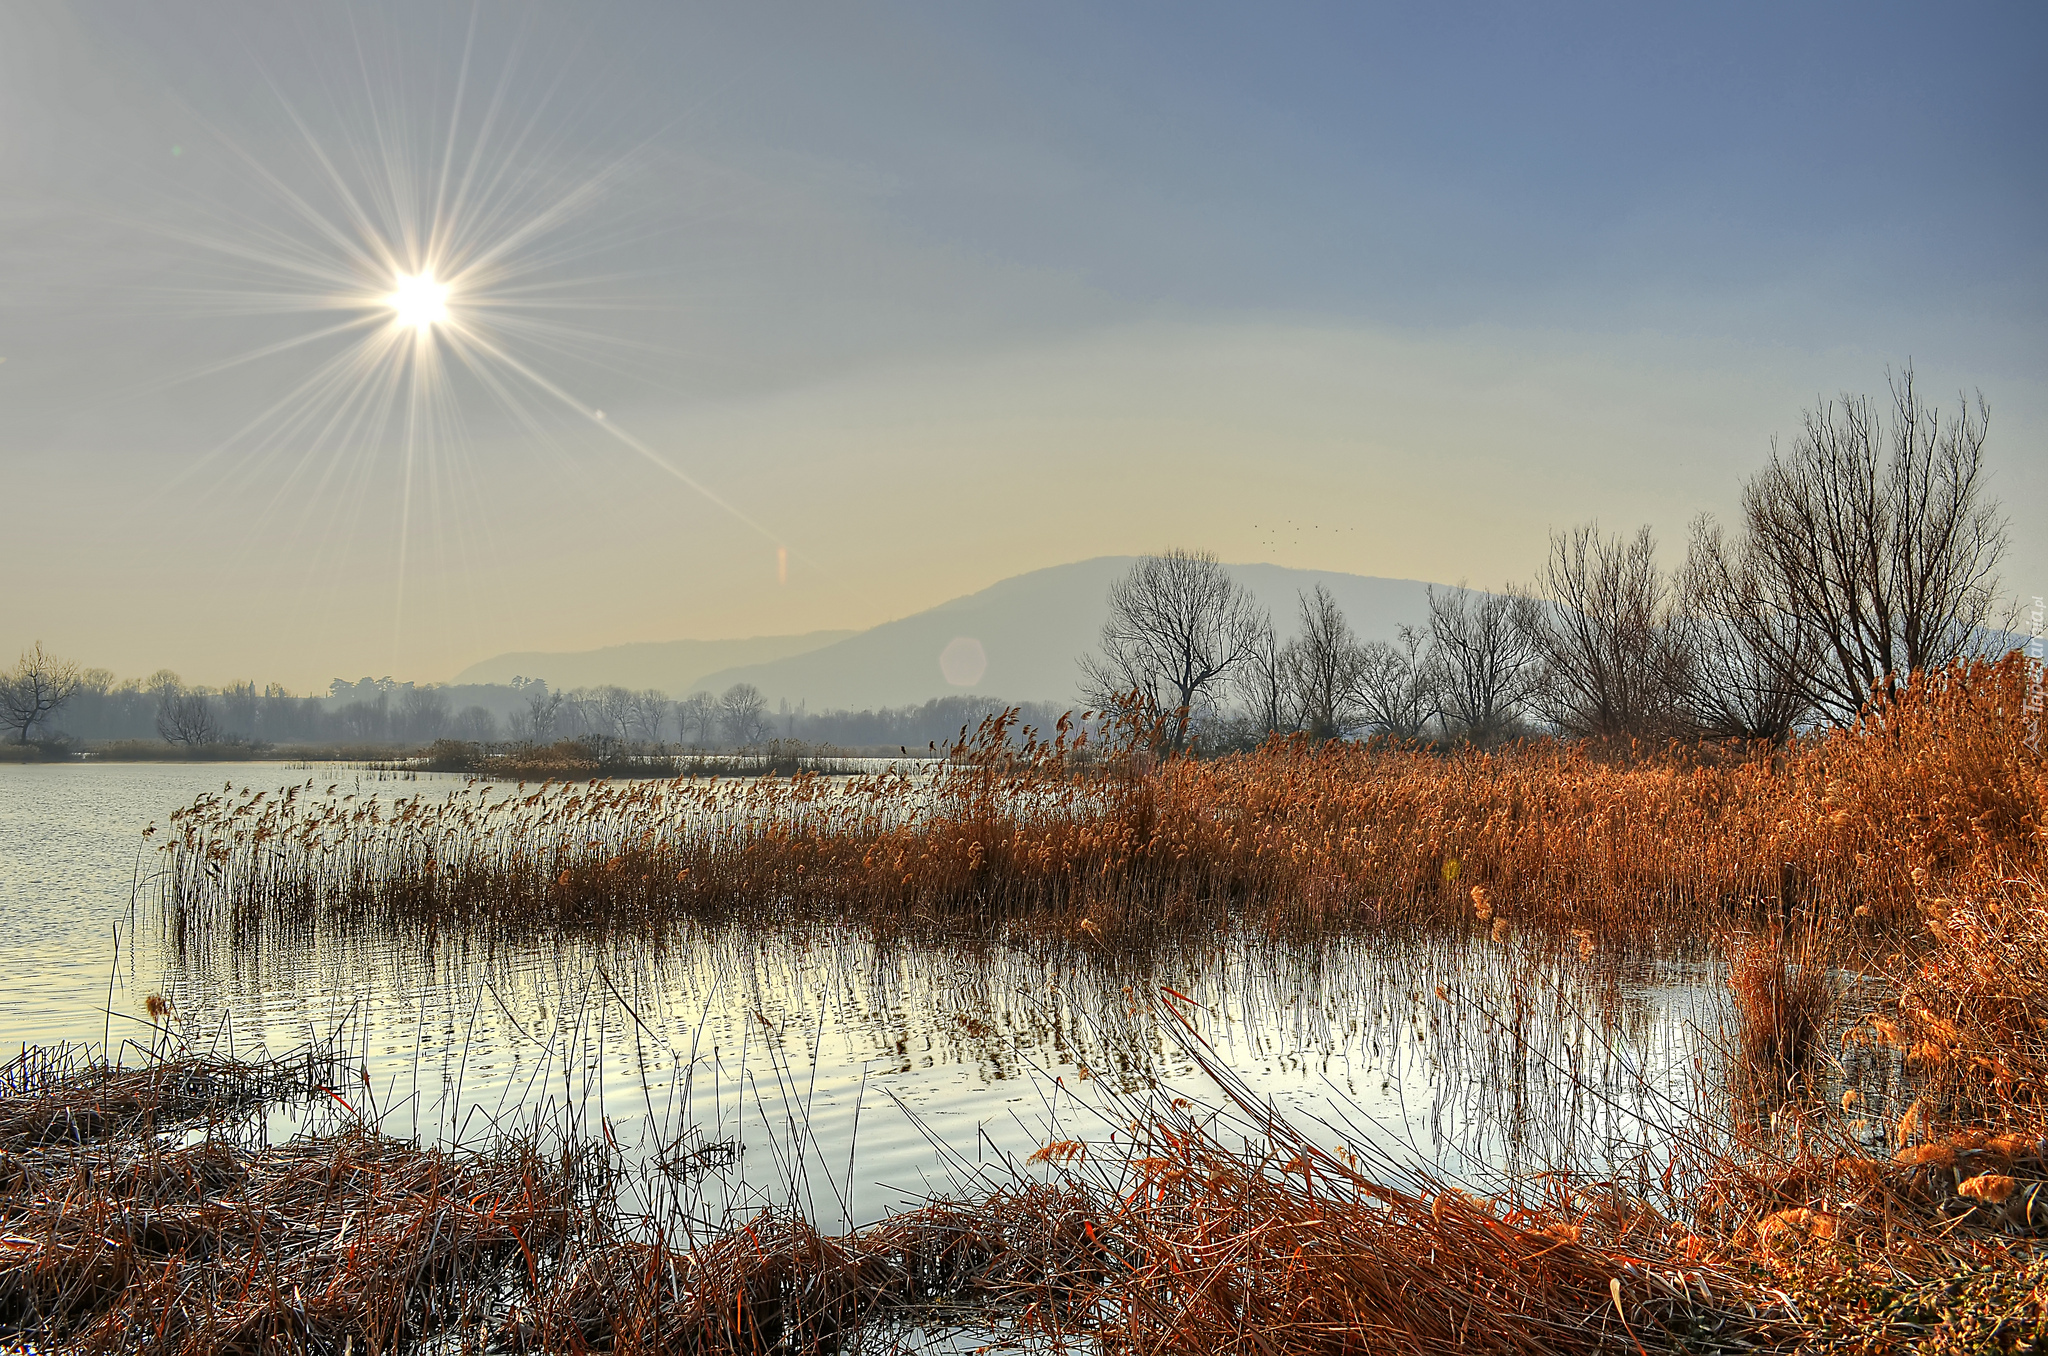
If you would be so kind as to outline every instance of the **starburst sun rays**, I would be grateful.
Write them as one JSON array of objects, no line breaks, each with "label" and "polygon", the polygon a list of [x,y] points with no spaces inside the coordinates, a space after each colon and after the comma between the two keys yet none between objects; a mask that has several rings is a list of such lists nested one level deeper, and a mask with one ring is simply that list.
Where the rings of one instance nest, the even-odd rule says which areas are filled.
[{"label": "starburst sun rays", "polygon": [[577,274],[579,266],[661,229],[627,211],[605,210],[608,198],[643,168],[632,151],[592,167],[538,111],[521,127],[508,114],[513,62],[478,108],[469,106],[470,53],[466,48],[451,107],[440,119],[401,117],[365,80],[356,115],[314,123],[272,86],[293,135],[288,156],[260,155],[214,130],[247,195],[197,206],[197,219],[156,228],[195,249],[183,286],[168,290],[216,314],[268,318],[275,336],[179,376],[184,383],[258,365],[276,390],[240,428],[187,468],[269,485],[267,514],[297,518],[296,535],[330,554],[358,537],[384,497],[396,546],[395,648],[404,623],[406,574],[416,537],[447,559],[475,562],[484,532],[474,519],[483,473],[474,456],[479,418],[572,478],[588,473],[589,446],[623,449],[781,550],[777,535],[571,389],[574,372],[645,370],[655,346],[590,323],[592,313],[638,305],[600,291],[617,280]]}]

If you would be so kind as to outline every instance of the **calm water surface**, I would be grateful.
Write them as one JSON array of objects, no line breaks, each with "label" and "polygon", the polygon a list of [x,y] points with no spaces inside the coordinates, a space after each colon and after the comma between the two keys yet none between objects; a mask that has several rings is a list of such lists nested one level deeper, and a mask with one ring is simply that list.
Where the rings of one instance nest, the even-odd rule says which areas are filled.
[{"label": "calm water surface", "polygon": [[0,996],[0,1048],[59,1041],[151,1041],[144,999],[167,996],[185,1039],[247,1054],[333,1039],[370,1071],[369,1085],[336,1090],[381,1115],[388,1130],[435,1140],[477,1140],[496,1124],[565,1123],[612,1136],[640,1159],[712,1168],[703,1185],[733,1206],[796,1194],[825,1222],[867,1219],[907,1199],[1007,1165],[1052,1138],[1100,1139],[1129,1116],[1129,1101],[1167,1091],[1215,1102],[1219,1095],[1158,997],[1169,986],[1211,1058],[1284,1113],[1326,1124],[1327,1136],[1470,1175],[1573,1155],[1600,1164],[1658,1145],[1716,1058],[1724,989],[1684,966],[1617,968],[1597,958],[1545,958],[1487,940],[1400,939],[1287,946],[1251,937],[1197,939],[1138,970],[1091,954],[1049,955],[1008,948],[887,948],[847,931],[682,930],[658,950],[577,940],[485,950],[456,940],[397,935],[171,955],[159,942],[145,830],[205,791],[312,783],[362,795],[428,794],[461,778],[391,778],[339,768],[275,764],[0,765],[0,919],[11,963]]}]

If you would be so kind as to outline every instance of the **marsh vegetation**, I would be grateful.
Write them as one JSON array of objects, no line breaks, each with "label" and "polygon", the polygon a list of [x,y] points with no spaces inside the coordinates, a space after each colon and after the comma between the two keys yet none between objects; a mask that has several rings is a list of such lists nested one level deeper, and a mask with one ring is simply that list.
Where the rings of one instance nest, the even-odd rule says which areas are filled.
[{"label": "marsh vegetation", "polygon": [[[540,1314],[553,1272],[528,1268],[533,1295],[490,1311],[504,1342],[617,1349],[881,1349],[903,1338],[901,1295],[959,1306],[917,1318],[1074,1350],[1822,1349],[2016,1349],[2040,1334],[2048,1108],[2048,892],[2042,885],[2048,774],[2023,719],[2031,673],[2016,655],[1999,664],[1962,663],[1879,695],[1851,726],[1747,752],[1535,743],[1455,752],[1296,738],[1220,759],[1156,758],[1157,732],[1137,721],[1118,740],[990,723],[935,769],[857,776],[504,785],[375,802],[299,791],[209,796],[179,815],[164,842],[163,926],[191,955],[391,932],[482,949],[561,937],[646,957],[713,929],[855,937],[883,947],[990,947],[1114,978],[1204,1073],[1214,1096],[1190,1101],[1146,1078],[1094,1080],[1094,1119],[1007,1161],[1014,1178],[831,1229],[797,1194],[678,1234],[645,1192],[614,1197],[620,1254],[583,1329],[505,1327],[512,1313]],[[1446,1025],[1460,1074],[1498,1124],[1525,1127],[1517,1154],[1398,1151],[1368,1126],[1281,1114],[1218,1055],[1217,1031],[1170,973],[1190,938],[1228,936],[1261,946],[1417,945],[1410,1026]],[[1676,1084],[1647,1079],[1640,1057],[1617,1062],[1645,1112],[1622,1126],[1557,1112],[1564,1101],[1613,1111],[1615,1060],[1596,1069],[1537,1037],[1538,964],[1562,966],[1615,996],[1577,1008],[1595,1048],[1617,1049],[1632,966],[1700,962],[1726,1004]],[[945,1219],[945,1282],[923,1281],[903,1241]],[[1455,955],[1496,957],[1497,985],[1473,1002]]]}]

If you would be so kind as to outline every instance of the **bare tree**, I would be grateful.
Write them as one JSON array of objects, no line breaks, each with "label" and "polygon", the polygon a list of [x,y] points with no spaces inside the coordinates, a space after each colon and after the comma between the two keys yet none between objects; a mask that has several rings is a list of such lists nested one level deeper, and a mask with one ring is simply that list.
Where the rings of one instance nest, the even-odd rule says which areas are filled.
[{"label": "bare tree", "polygon": [[708,747],[713,743],[718,722],[719,712],[717,702],[709,692],[699,691],[692,693],[677,704],[677,715],[681,737],[689,739],[691,731],[695,732],[695,744],[700,747]]},{"label": "bare tree", "polygon": [[630,739],[636,715],[636,694],[620,686],[612,685],[599,688],[589,696],[586,705],[592,722],[600,733],[624,742]]},{"label": "bare tree", "polygon": [[448,723],[448,705],[444,694],[430,686],[414,685],[407,689],[400,703],[400,717],[406,739],[431,741],[442,734]]},{"label": "bare tree", "polygon": [[1360,649],[1354,692],[1362,721],[1368,728],[1400,740],[1422,739],[1437,716],[1439,684],[1431,656],[1424,648],[1429,632],[1405,624],[1398,629],[1396,644],[1383,641],[1366,642]]},{"label": "bare tree", "polygon": [[250,740],[256,739],[259,729],[259,696],[253,680],[229,684],[221,689],[218,700],[223,731],[230,736]]},{"label": "bare tree", "polygon": [[390,738],[390,726],[388,693],[380,692],[374,701],[355,700],[347,703],[334,713],[343,732],[350,740],[365,743],[384,742]]},{"label": "bare tree", "polygon": [[491,711],[481,705],[472,705],[463,709],[454,719],[451,731],[454,738],[473,743],[490,743],[495,741],[497,736],[497,720]]},{"label": "bare tree", "polygon": [[758,744],[768,737],[770,730],[765,699],[756,686],[742,682],[729,687],[719,698],[718,708],[722,725],[731,744],[742,747]]},{"label": "bare tree", "polygon": [[17,744],[27,744],[31,729],[47,721],[66,705],[79,690],[81,680],[75,663],[57,659],[47,654],[38,640],[31,649],[23,651],[15,668],[0,677],[0,723],[15,732]]},{"label": "bare tree", "polygon": [[1269,617],[1263,620],[1253,647],[1233,674],[1229,686],[1243,709],[1257,739],[1294,728],[1286,662],[1286,649],[1278,641]]},{"label": "bare tree", "polygon": [[1534,690],[1535,705],[1560,729],[1570,734],[1610,737],[1651,735],[1671,731],[1685,672],[1684,635],[1675,623],[1674,586],[1656,564],[1653,531],[1645,525],[1631,539],[1603,538],[1591,523],[1551,537],[1550,556],[1536,584],[1541,597],[1522,609],[1541,668],[1541,681]]},{"label": "bare tree", "polygon": [[552,692],[543,683],[535,681],[523,685],[526,699],[526,710],[515,717],[515,735],[534,745],[544,745],[552,742],[565,701],[564,694]]},{"label": "bare tree", "polygon": [[1211,553],[1176,549],[1143,558],[1109,590],[1109,614],[1102,631],[1101,654],[1081,659],[1083,696],[1098,706],[1110,707],[1135,694],[1148,713],[1168,720],[1165,750],[1170,756],[1184,751],[1197,710],[1213,697],[1216,687],[1253,654],[1264,632],[1260,610]]},{"label": "bare tree", "polygon": [[1310,593],[1300,595],[1301,631],[1283,652],[1287,683],[1301,727],[1316,741],[1338,738],[1357,728],[1361,720],[1356,690],[1364,656],[1344,614],[1326,588],[1318,582]]},{"label": "bare tree", "polygon": [[[1890,690],[1913,673],[1941,666],[1971,650],[1996,603],[1996,567],[2005,547],[2006,520],[1983,486],[1988,407],[1980,393],[1951,418],[1919,399],[1911,367],[1889,378],[1890,414],[1873,398],[1849,394],[1806,413],[1803,429],[1789,452],[1779,453],[1743,490],[1744,523],[1761,590],[1782,616],[1815,629],[1822,649],[1808,692],[1816,706],[1840,721],[1853,718],[1875,690]],[[1762,634],[1765,644],[1780,636],[1803,642],[1798,626],[1787,625]],[[1790,670],[1792,655],[1782,655],[1774,667]]]},{"label": "bare tree", "polygon": [[1693,726],[1714,737],[1782,743],[1813,715],[1812,689],[1824,642],[1817,626],[1780,608],[1764,584],[1765,574],[1746,542],[1729,543],[1710,516],[1703,515],[1692,524],[1692,538],[1678,582],[1677,623],[1683,635],[1679,695]]},{"label": "bare tree", "polygon": [[657,689],[647,689],[633,694],[631,723],[635,739],[650,744],[659,743],[673,705],[664,692]]},{"label": "bare tree", "polygon": [[1433,586],[1428,591],[1433,664],[1429,667],[1437,688],[1437,704],[1448,732],[1478,744],[1492,744],[1511,735],[1521,723],[1540,676],[1539,660],[1531,641],[1530,600],[1513,595],[1476,593],[1462,586],[1439,593]]},{"label": "bare tree", "polygon": [[214,744],[221,742],[222,732],[212,703],[204,693],[179,687],[158,686],[155,728],[166,742],[189,747]]}]

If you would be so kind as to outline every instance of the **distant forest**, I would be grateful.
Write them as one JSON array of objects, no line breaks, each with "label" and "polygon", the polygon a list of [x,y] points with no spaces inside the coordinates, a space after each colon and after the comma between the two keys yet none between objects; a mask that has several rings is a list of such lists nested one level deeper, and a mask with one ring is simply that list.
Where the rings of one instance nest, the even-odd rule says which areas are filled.
[{"label": "distant forest", "polygon": [[276,684],[237,683],[217,688],[186,685],[171,671],[122,681],[103,668],[76,672],[69,697],[38,721],[32,739],[95,745],[144,740],[188,747],[295,747],[416,748],[446,739],[489,745],[544,745],[566,739],[601,739],[630,745],[716,750],[750,747],[779,739],[857,751],[922,751],[933,742],[944,745],[991,714],[1019,705],[1024,723],[1048,727],[1067,709],[1055,703],[1009,703],[987,696],[952,696],[895,708],[817,711],[768,703],[753,686],[740,683],[720,694],[700,692],[678,701],[657,690],[634,691],[614,686],[554,691],[542,680],[515,679],[511,684],[427,685],[377,678],[333,681],[326,694],[297,695]]}]

